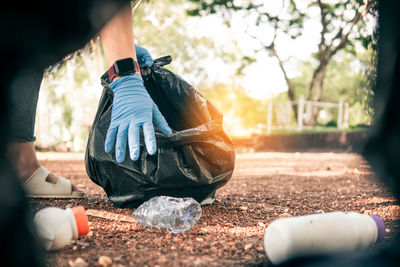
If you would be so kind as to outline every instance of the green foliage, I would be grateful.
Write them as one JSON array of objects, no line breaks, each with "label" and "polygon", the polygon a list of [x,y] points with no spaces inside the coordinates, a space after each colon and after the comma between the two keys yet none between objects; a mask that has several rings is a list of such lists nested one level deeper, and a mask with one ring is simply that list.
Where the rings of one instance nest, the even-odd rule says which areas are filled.
[{"label": "green foliage", "polygon": [[240,76],[243,75],[243,72],[245,68],[255,62],[256,62],[256,58],[248,56],[243,56],[241,60],[241,65],[237,68],[236,73],[236,75]]},{"label": "green foliage", "polygon": [[328,127],[332,127],[336,128],[337,127],[337,123],[336,120],[331,120],[329,121],[323,126]]},{"label": "green foliage", "polygon": [[65,127],[70,128],[72,124],[72,115],[73,111],[72,108],[68,102],[66,95],[64,93],[61,98],[63,109],[63,115],[62,113],[63,122],[65,123]]},{"label": "green foliage", "polygon": [[[373,67],[368,60],[372,51],[367,51],[365,54],[354,56],[352,54],[340,53],[336,59],[331,61],[328,67],[324,83],[325,88],[323,97],[321,99],[322,102],[330,102],[337,103],[341,101],[349,103],[350,109],[350,115],[349,120],[350,126],[361,124],[370,124],[372,117],[372,103],[373,93],[372,89],[369,85],[368,78],[365,74],[365,70]],[[299,97],[304,95],[308,89],[309,83],[312,77],[312,63],[308,62],[303,62],[299,67],[301,74],[291,80]],[[286,91],[274,97],[274,101],[289,101]],[[337,118],[337,110],[330,111],[333,117]],[[360,61],[359,58],[364,59]]]},{"label": "green foliage", "polygon": [[167,55],[171,55],[173,59],[172,65],[166,67],[181,75],[190,74],[195,80],[191,80],[192,84],[208,79],[207,72],[204,68],[206,60],[212,58],[222,58],[227,62],[231,62],[236,59],[234,55],[226,52],[222,47],[216,47],[213,40],[207,37],[203,37],[195,36],[196,29],[188,26],[188,17],[183,7],[186,1],[180,0],[170,1],[172,0],[158,0],[144,3],[137,8],[133,16],[134,22],[134,32],[136,43],[143,46],[148,49],[153,58]]},{"label": "green foliage", "polygon": [[[293,40],[301,35],[306,15],[302,10],[298,9],[296,1],[290,0],[278,0],[282,3],[283,11],[279,14],[274,14],[268,10],[268,2],[260,1],[246,1],[224,0],[211,1],[209,0],[190,0],[192,6],[186,11],[189,16],[205,16],[211,14],[217,14],[225,19],[226,24],[230,26],[231,15],[236,12],[241,12],[243,16],[252,20],[250,23],[254,25],[259,26],[266,24],[276,25],[279,30],[289,35]],[[290,16],[285,15],[290,13]]]},{"label": "green foliage", "polygon": [[[279,12],[269,10],[268,7],[272,2],[260,1],[246,1],[224,0],[217,1],[203,0],[190,0],[192,6],[187,13],[191,15],[199,15],[218,14],[227,21],[232,17],[225,14],[239,13],[245,18],[255,18],[251,26],[255,25],[260,29],[265,29],[267,25],[275,30],[269,41],[259,36],[249,35],[259,41],[261,46],[267,53],[276,57],[279,61],[281,70],[285,73],[285,68],[279,56],[275,42],[277,35],[285,34],[294,39],[301,36],[305,21],[311,19],[312,9],[317,10],[320,14],[319,22],[321,27],[318,51],[312,56],[317,60],[318,64],[312,67],[312,78],[300,81],[286,80],[289,89],[296,88],[295,92],[289,91],[291,100],[295,100],[295,96],[306,95],[308,99],[313,99],[317,101],[322,101],[335,95],[335,93],[326,93],[323,85],[331,84],[326,80],[329,75],[325,75],[325,69],[334,55],[341,51],[357,56],[356,43],[360,43],[365,47],[369,47],[373,41],[370,34],[365,28],[371,17],[365,14],[376,16],[376,2],[372,0],[368,1],[359,0],[353,1],[342,0],[330,1],[310,1],[308,6],[301,8],[297,5],[301,1],[289,0],[281,0],[282,7]],[[347,85],[338,91],[345,90],[351,94],[359,94],[358,91],[350,93]],[[239,72],[243,72],[244,64],[239,68]],[[357,76],[354,83],[360,84]],[[342,87],[338,83],[335,87]],[[303,82],[307,81],[308,85]],[[365,88],[364,84],[361,88]]]}]

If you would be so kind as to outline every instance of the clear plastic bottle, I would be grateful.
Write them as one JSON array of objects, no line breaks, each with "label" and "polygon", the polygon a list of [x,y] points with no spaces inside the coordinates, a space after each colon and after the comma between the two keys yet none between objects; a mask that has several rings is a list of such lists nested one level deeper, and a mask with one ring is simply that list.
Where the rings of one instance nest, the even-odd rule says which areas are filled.
[{"label": "clear plastic bottle", "polygon": [[331,213],[315,214],[304,216],[278,219],[274,221],[267,227],[264,237],[264,245],[266,253],[272,263],[277,264],[296,256],[312,255],[328,253],[347,252],[365,248],[379,241],[383,240],[385,233],[385,226],[382,220],[377,216],[372,216],[361,214],[354,212],[347,213],[341,212],[333,212]]},{"label": "clear plastic bottle", "polygon": [[50,251],[59,250],[69,243],[72,239],[76,239],[81,236],[85,235],[89,232],[88,219],[85,209],[81,206],[71,208],[63,209],[52,207],[45,208],[39,211],[35,214],[34,221],[40,238],[45,249]]},{"label": "clear plastic bottle", "polygon": [[180,233],[191,229],[201,216],[202,210],[200,204],[192,198],[177,198],[166,196],[157,196],[145,202],[135,210],[132,215],[142,226],[159,228],[164,229],[173,233]]}]

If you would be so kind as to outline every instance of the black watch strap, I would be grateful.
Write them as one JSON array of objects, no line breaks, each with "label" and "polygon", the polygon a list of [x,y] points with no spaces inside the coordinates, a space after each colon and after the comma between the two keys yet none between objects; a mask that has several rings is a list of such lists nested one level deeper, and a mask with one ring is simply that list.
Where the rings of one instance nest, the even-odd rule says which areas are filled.
[{"label": "black watch strap", "polygon": [[110,82],[112,82],[116,76],[125,76],[131,74],[140,73],[140,67],[137,61],[134,61],[133,58],[123,58],[125,59],[118,60],[109,68],[108,73]]}]

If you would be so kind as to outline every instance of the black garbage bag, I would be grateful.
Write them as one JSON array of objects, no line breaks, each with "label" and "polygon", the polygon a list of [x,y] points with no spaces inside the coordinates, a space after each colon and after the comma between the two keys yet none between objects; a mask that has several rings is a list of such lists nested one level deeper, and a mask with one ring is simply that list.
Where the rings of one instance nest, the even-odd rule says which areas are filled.
[{"label": "black garbage bag", "polygon": [[103,92],[89,137],[85,157],[86,170],[91,180],[103,188],[112,203],[118,207],[134,208],[153,197],[163,195],[178,197],[192,197],[200,202],[213,196],[216,190],[228,182],[232,175],[235,159],[234,146],[223,130],[223,116],[208,100],[189,84],[180,77],[162,67],[171,62],[171,56],[156,59],[152,68],[141,64],[141,71],[145,86],[150,96],[157,105],[173,131],[172,136],[167,137],[155,126],[157,145],[157,153],[152,156],[147,153],[141,132],[140,155],[138,161],[132,161],[127,154],[123,163],[118,163],[115,158],[115,148],[109,153],[104,153],[104,144],[106,135],[110,122],[113,96],[113,92],[108,86],[109,82],[107,72],[102,77]]}]

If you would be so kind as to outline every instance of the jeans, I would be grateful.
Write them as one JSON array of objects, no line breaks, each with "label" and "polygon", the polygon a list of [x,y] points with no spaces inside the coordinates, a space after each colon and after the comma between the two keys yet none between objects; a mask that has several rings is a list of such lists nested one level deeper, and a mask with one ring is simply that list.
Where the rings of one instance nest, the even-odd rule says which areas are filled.
[{"label": "jeans", "polygon": [[34,131],[36,111],[40,87],[43,76],[43,70],[32,69],[27,71],[21,75],[22,78],[12,81],[11,90],[11,112],[10,121],[12,126],[10,130],[11,134],[11,141],[24,142],[31,142],[35,141]]}]

